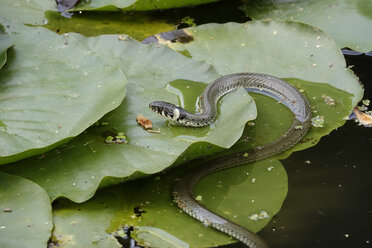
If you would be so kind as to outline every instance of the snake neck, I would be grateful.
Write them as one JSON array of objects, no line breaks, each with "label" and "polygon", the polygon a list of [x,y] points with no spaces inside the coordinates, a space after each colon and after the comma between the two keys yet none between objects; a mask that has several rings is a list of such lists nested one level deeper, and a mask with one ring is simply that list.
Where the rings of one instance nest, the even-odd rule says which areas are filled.
[{"label": "snake neck", "polygon": [[297,89],[286,82],[278,78],[264,74],[250,73],[238,73],[225,76],[219,78],[209,85],[207,87],[202,94],[200,102],[200,113],[194,114],[187,111],[179,107],[176,108],[180,113],[178,118],[172,118],[172,121],[180,125],[198,127],[211,124],[215,119],[217,115],[217,101],[223,96],[241,87],[245,88],[249,92],[253,92],[266,95],[282,103],[290,109],[294,114],[296,119],[303,122],[308,118],[308,113],[309,105],[306,99]]}]

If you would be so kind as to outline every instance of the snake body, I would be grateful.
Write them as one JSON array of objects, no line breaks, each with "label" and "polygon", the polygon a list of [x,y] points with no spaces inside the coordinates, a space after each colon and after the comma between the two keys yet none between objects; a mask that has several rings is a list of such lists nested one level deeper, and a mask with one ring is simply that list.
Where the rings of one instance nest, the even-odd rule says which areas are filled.
[{"label": "snake body", "polygon": [[217,79],[206,87],[201,97],[201,111],[197,114],[193,114],[188,112],[182,108],[167,102],[157,101],[150,103],[150,109],[163,116],[180,125],[198,127],[208,125],[215,120],[217,113],[217,102],[224,95],[240,87],[244,87],[249,92],[255,92],[267,95],[279,101],[289,108],[294,113],[294,119],[290,128],[276,140],[272,142],[259,147],[229,155],[209,161],[202,167],[195,168],[188,172],[175,186],[173,192],[174,200],[181,209],[191,216],[205,224],[210,226],[231,236],[242,242],[252,248],[261,248],[268,247],[266,243],[257,235],[250,231],[202,207],[198,201],[196,201],[192,191],[196,182],[206,175],[221,170],[256,161],[267,158],[280,153],[292,147],[302,139],[310,127],[310,120],[311,112],[309,104],[305,96],[294,87],[280,79],[266,74],[250,73],[237,73],[224,76]]}]

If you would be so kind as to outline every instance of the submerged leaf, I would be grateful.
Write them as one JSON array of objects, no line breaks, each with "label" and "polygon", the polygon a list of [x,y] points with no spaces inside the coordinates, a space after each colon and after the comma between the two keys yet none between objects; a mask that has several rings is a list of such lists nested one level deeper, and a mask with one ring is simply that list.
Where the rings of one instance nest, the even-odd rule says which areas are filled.
[{"label": "submerged leaf", "polygon": [[155,1],[151,0],[119,0],[114,3],[109,0],[92,0],[87,3],[82,2],[82,3],[74,8],[73,11],[84,10],[114,11],[120,9],[134,11],[141,11],[154,10],[175,8],[184,7],[188,7],[217,1],[219,0],[184,0],[180,1],[170,0],[159,0]]},{"label": "submerged leaf", "polygon": [[166,15],[162,13],[154,12],[136,12],[132,13],[114,12],[91,12],[87,11],[82,13],[76,13],[69,18],[64,17],[59,12],[49,11],[45,13],[48,23],[42,26],[55,32],[60,33],[74,32],[82,34],[86,36],[96,36],[104,34],[126,34],[138,40],[142,40],[151,35],[156,33],[168,31],[176,29],[179,20],[173,15]]}]

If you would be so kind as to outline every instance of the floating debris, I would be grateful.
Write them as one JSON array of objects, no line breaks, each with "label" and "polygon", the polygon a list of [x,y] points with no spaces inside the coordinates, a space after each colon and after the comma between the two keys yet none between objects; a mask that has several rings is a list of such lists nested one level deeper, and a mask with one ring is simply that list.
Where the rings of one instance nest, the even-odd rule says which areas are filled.
[{"label": "floating debris", "polygon": [[106,135],[105,143],[110,144],[124,144],[128,143],[127,137],[125,136],[124,132],[119,132],[116,134],[113,132],[107,132],[107,137]]},{"label": "floating debris", "polygon": [[335,100],[332,98],[328,96],[324,95],[322,95],[322,97],[325,103],[330,106],[335,106]]},{"label": "floating debris", "polygon": [[304,160],[304,163],[309,165],[310,163],[311,165],[311,161],[310,160],[306,160],[305,162]]},{"label": "floating debris", "polygon": [[361,111],[368,111],[368,107],[364,105],[356,107]]},{"label": "floating debris", "polygon": [[8,212],[8,213],[12,212],[12,209],[10,208],[3,208],[3,212]]},{"label": "floating debris", "polygon": [[127,36],[123,35],[119,35],[118,38],[118,40],[122,41],[126,41],[127,40]]},{"label": "floating debris", "polygon": [[312,117],[311,122],[312,126],[317,127],[323,127],[324,121],[325,121],[324,116],[317,116],[313,118]]},{"label": "floating debris", "polygon": [[360,125],[364,125],[366,127],[372,127],[372,113],[369,113],[372,111],[363,112],[357,107],[355,107],[353,113],[354,113],[356,118],[355,119]]},{"label": "floating debris", "polygon": [[156,130],[148,129],[147,131],[150,133],[161,133],[161,131],[160,130]]},{"label": "floating debris", "polygon": [[198,201],[202,201],[202,197],[203,196],[199,195],[195,197],[195,200]]},{"label": "floating debris", "polygon": [[247,218],[251,219],[250,220],[256,221],[269,218],[270,217],[266,211],[262,210],[259,214],[253,214]]},{"label": "floating debris", "polygon": [[139,124],[146,129],[152,129],[152,122],[146,117],[140,114],[136,117],[136,120],[138,124]]},{"label": "floating debris", "polygon": [[195,27],[196,26],[195,19],[189,16],[185,16],[187,17],[182,18],[181,23],[187,24],[187,25],[191,27]]},{"label": "floating debris", "polygon": [[366,99],[362,100],[362,102],[365,106],[369,106],[370,102],[370,100],[369,99]]},{"label": "floating debris", "polygon": [[161,133],[160,130],[152,130],[152,124],[151,120],[144,116],[140,114],[136,117],[136,119],[137,123],[142,126],[145,130],[151,133]]},{"label": "floating debris", "polygon": [[92,127],[97,126],[105,126],[109,124],[108,122],[100,122],[98,121],[91,125]]}]

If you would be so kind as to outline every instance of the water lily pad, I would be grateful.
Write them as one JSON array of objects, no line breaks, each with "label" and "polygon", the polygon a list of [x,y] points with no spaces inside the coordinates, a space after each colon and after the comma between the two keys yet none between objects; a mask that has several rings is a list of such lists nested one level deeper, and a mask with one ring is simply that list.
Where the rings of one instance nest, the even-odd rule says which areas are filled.
[{"label": "water lily pad", "polygon": [[43,28],[32,28],[21,25],[8,24],[7,30],[16,46],[8,51],[8,62],[0,72],[0,109],[2,126],[0,130],[0,165],[44,152],[51,149],[67,139],[76,136],[108,112],[118,106],[124,97],[126,92],[125,88],[126,80],[120,69],[114,65],[110,65],[80,41],[80,36],[58,35]]},{"label": "water lily pad", "polygon": [[371,42],[372,38],[372,2],[367,0],[333,0],[329,1],[315,0],[297,0],[293,1],[281,0],[268,0],[264,1],[260,0],[248,0],[242,7],[246,14],[255,19],[291,20],[296,20],[310,24],[319,27],[332,36],[341,48],[347,47],[357,51],[366,52],[372,51],[372,46]]},{"label": "water lily pad", "polygon": [[154,10],[174,8],[187,7],[218,1],[219,0],[185,0],[181,1],[167,0],[159,0],[155,1],[151,0],[119,0],[115,1],[105,0],[92,0],[86,3],[83,2],[75,7],[72,11],[83,10],[91,10],[108,11],[112,11],[120,9],[127,10],[135,11]]},{"label": "water lily pad", "polygon": [[[6,166],[2,170],[26,177],[42,186],[48,193],[53,200],[60,196],[65,196],[77,202],[85,201],[91,197],[104,177],[134,178],[144,174],[152,174],[163,170],[171,165],[190,145],[196,142],[210,142],[218,146],[227,148],[234,144],[241,135],[247,121],[254,118],[256,114],[254,104],[244,90],[237,91],[225,98],[221,107],[221,117],[213,127],[205,127],[200,129],[170,126],[164,118],[156,115],[147,107],[150,102],[156,100],[164,100],[178,104],[177,95],[168,91],[165,86],[178,79],[183,79],[185,84],[191,85],[194,81],[211,82],[219,76],[211,66],[205,63],[186,58],[178,53],[164,46],[154,45],[145,45],[125,36],[102,36],[89,38],[76,34],[69,34],[69,40],[77,40],[87,49],[110,65],[116,65],[122,69],[128,80],[127,89],[128,93],[121,105],[116,109],[108,114],[94,126],[67,144],[41,156],[25,160]],[[160,133],[150,133],[137,124],[136,118],[139,113],[151,119],[153,126],[153,130]],[[105,142],[107,136],[117,136],[119,132],[123,132],[127,139],[127,143],[117,144],[109,144]],[[221,128],[230,131],[222,133],[215,131]],[[192,98],[196,101],[197,95]]]},{"label": "water lily pad", "polygon": [[5,63],[7,59],[7,51],[12,45],[13,47],[13,43],[11,40],[9,36],[5,31],[4,27],[0,24],[0,69],[2,68]]},{"label": "water lily pad", "polygon": [[[181,211],[172,203],[171,192],[173,183],[191,166],[203,166],[203,161],[194,164],[188,164],[146,179],[142,179],[109,188],[102,189],[89,202],[82,204],[73,204],[67,201],[62,201],[57,206],[55,213],[56,226],[55,235],[63,238],[65,234],[71,235],[75,231],[70,223],[74,220],[81,224],[76,232],[91,227],[96,227],[98,222],[105,226],[104,233],[101,225],[98,237],[90,235],[78,242],[88,242],[104,237],[125,225],[158,227],[193,247],[208,247],[235,242],[227,236],[204,226]],[[289,152],[267,160],[219,172],[204,178],[197,186],[194,192],[204,205],[210,209],[239,224],[256,232],[263,228],[279,210],[286,195],[287,181],[285,170],[277,159],[287,156]],[[350,94],[334,88],[326,84],[311,83],[296,79],[286,79],[304,92],[313,107],[314,115],[324,116],[325,122],[323,128],[312,128],[308,136],[295,149],[300,149],[316,144],[321,136],[327,134],[336,127],[342,125],[344,121],[341,117],[348,114],[351,104]],[[265,96],[254,95],[258,110],[258,116],[253,125],[248,125],[241,139],[228,151],[222,152],[218,149],[219,155],[231,153],[269,142],[282,134],[289,126],[293,117],[288,109],[275,101]],[[101,216],[99,220],[93,217],[97,211],[107,213],[106,218]],[[324,94],[335,100],[335,105],[329,105],[329,101],[325,101]],[[200,144],[195,144],[195,150],[200,153]],[[187,93],[183,89],[182,94],[187,97]],[[186,153],[191,153],[190,147]],[[181,160],[186,159],[183,155]]]},{"label": "water lily pad", "polygon": [[[94,243],[98,240],[107,240],[107,233],[111,233],[125,225],[132,225],[141,229],[145,227],[154,227],[162,230],[168,234],[187,244],[191,247],[208,247],[235,242],[234,240],[209,227],[203,225],[178,209],[171,201],[171,190],[176,178],[182,174],[186,168],[178,168],[169,172],[148,178],[125,183],[117,186],[102,189],[90,200],[82,204],[77,204],[64,200],[57,200],[54,211],[55,226],[54,237],[57,242],[67,236],[74,236],[73,241],[65,247],[81,247],[85,244]],[[266,160],[258,163],[243,166],[229,170],[228,174],[217,174],[205,181],[201,181],[196,193],[203,195],[203,204],[211,205],[234,221],[238,220],[254,231],[261,229],[279,209],[287,192],[287,179],[285,171],[281,164],[275,160]],[[262,213],[257,221],[249,218],[256,213]],[[144,242],[155,242],[147,237],[141,236]],[[78,234],[86,229],[85,235]],[[244,192],[244,197],[241,197],[241,192]],[[97,217],[97,210],[100,214]]]},{"label": "water lily pad", "polygon": [[35,248],[46,247],[47,242],[51,235],[53,224],[51,208],[49,198],[45,191],[36,184],[26,179],[16,176],[0,172],[0,247],[13,248],[26,247]]},{"label": "water lily pad", "polygon": [[357,78],[350,69],[346,69],[346,64],[340,49],[330,36],[315,27],[297,22],[264,22],[256,21],[243,24],[232,23],[222,24],[208,24],[190,28],[184,30],[188,36],[171,42],[162,40],[158,35],[160,41],[179,51],[184,51],[197,60],[205,61],[213,65],[220,74],[224,75],[236,72],[257,72],[269,74],[282,78],[298,78],[312,82],[326,83],[354,95],[353,106],[362,98],[362,87],[358,82]]},{"label": "water lily pad", "polygon": [[16,23],[24,23],[36,25],[40,25],[45,24],[46,19],[45,18],[44,12],[50,10],[56,10],[56,2],[52,0],[26,0],[28,1],[22,0],[2,0],[0,3],[0,17],[6,19],[7,19],[11,22]]}]

